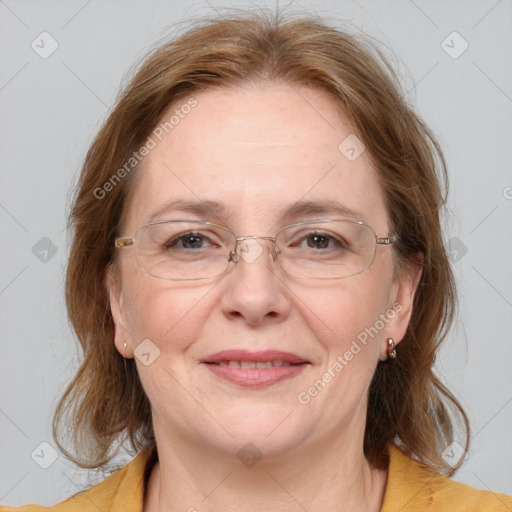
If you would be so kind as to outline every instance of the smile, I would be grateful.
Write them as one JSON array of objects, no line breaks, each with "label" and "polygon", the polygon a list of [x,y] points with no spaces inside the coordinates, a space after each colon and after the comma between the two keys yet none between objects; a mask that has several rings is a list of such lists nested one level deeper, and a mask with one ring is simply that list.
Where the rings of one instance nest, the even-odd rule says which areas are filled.
[{"label": "smile", "polygon": [[[263,361],[259,362],[251,361],[225,361],[217,363],[203,363],[216,377],[242,387],[259,389],[274,385],[282,381],[298,376],[310,363],[300,363],[294,364],[278,360],[276,361]],[[272,366],[275,362],[276,366]]]},{"label": "smile", "polygon": [[252,351],[238,348],[225,350],[209,355],[200,362],[218,378],[246,388],[264,388],[299,375],[310,363],[306,358],[294,353],[278,350]]},{"label": "smile", "polygon": [[290,362],[281,360],[263,361],[248,361],[230,360],[228,361],[221,361],[217,363],[209,363],[212,364],[217,364],[220,366],[228,366],[236,368],[261,368],[259,369],[267,368],[289,366],[292,364]]}]

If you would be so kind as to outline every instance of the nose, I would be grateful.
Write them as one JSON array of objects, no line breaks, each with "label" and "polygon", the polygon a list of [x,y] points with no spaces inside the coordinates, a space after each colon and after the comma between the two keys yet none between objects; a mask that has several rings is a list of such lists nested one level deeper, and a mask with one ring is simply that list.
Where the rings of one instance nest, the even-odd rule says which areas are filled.
[{"label": "nose", "polygon": [[236,246],[229,256],[228,261],[238,262],[241,258],[246,262],[250,263],[262,253],[264,249],[256,240],[264,240],[271,241],[272,243],[270,255],[273,260],[277,259],[275,257],[276,252],[275,247],[275,238],[266,236],[245,236],[245,237],[236,237]]},{"label": "nose", "polygon": [[273,250],[274,246],[272,237],[244,237],[239,239],[237,247],[231,255],[231,260],[236,262],[234,267],[225,278],[227,285],[221,300],[223,312],[229,319],[243,321],[251,326],[280,322],[288,317],[290,310],[290,302],[286,292],[287,288],[277,265],[273,261],[274,257]]}]

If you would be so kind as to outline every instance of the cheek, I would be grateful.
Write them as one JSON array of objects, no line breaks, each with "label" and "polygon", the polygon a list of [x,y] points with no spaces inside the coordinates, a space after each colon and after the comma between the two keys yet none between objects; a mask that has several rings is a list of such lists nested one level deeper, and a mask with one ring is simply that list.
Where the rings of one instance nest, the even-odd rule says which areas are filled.
[{"label": "cheek", "polygon": [[133,342],[135,346],[145,339],[149,339],[163,351],[178,352],[183,350],[195,341],[207,314],[207,301],[203,300],[211,287],[190,287],[178,287],[145,275],[138,279],[134,279],[125,292],[125,311]]},{"label": "cheek", "polygon": [[[297,302],[303,317],[308,319],[308,324],[315,336],[329,354],[329,360],[335,359],[339,355],[343,355],[356,342],[364,352],[378,353],[380,345],[378,341],[385,333],[385,323],[379,321],[380,315],[386,312],[387,287],[383,286],[382,279],[375,274],[368,272],[359,276],[352,276],[349,281],[341,282],[335,286],[316,289],[314,294],[309,290],[296,291],[296,295],[302,300]],[[357,352],[358,348],[354,346],[353,351]],[[365,349],[371,347],[371,352]]]}]

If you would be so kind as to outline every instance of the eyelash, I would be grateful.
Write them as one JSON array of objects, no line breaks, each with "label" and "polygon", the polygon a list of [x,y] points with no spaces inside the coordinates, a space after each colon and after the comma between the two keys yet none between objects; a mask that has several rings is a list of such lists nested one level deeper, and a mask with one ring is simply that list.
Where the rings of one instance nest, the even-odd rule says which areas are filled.
[{"label": "eyelash", "polygon": [[[194,237],[200,238],[202,243],[208,242],[211,247],[222,245],[220,243],[216,243],[209,237],[206,234],[199,231],[191,231],[182,233],[168,240],[164,245],[166,249],[177,247],[181,250],[186,250],[191,248],[183,247],[185,240]],[[328,232],[322,231],[312,231],[302,234],[298,234],[301,238],[293,237],[297,240],[292,245],[298,246],[312,237],[319,236],[327,239],[329,246],[323,249],[333,248],[332,245],[337,246],[342,248],[347,247],[347,244],[342,240]]]}]

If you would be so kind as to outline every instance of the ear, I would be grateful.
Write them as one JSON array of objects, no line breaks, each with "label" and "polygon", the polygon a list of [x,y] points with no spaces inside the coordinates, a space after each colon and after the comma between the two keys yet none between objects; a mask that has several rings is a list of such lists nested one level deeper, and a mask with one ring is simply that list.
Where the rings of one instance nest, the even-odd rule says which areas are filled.
[{"label": "ear", "polygon": [[[129,358],[133,358],[133,348],[130,337],[127,330],[124,326],[123,303],[123,296],[120,276],[115,271],[113,266],[109,265],[105,270],[104,283],[109,299],[110,308],[114,324],[114,341],[117,351],[124,357]],[[124,344],[127,345],[125,350]]]},{"label": "ear", "polygon": [[407,264],[407,267],[400,277],[398,277],[392,287],[390,297],[390,303],[391,307],[397,314],[389,324],[386,334],[386,338],[383,342],[383,354],[387,354],[387,338],[391,337],[397,346],[403,338],[406,333],[413,310],[413,304],[415,295],[422,273],[424,259],[422,254],[417,255],[417,261]]}]

